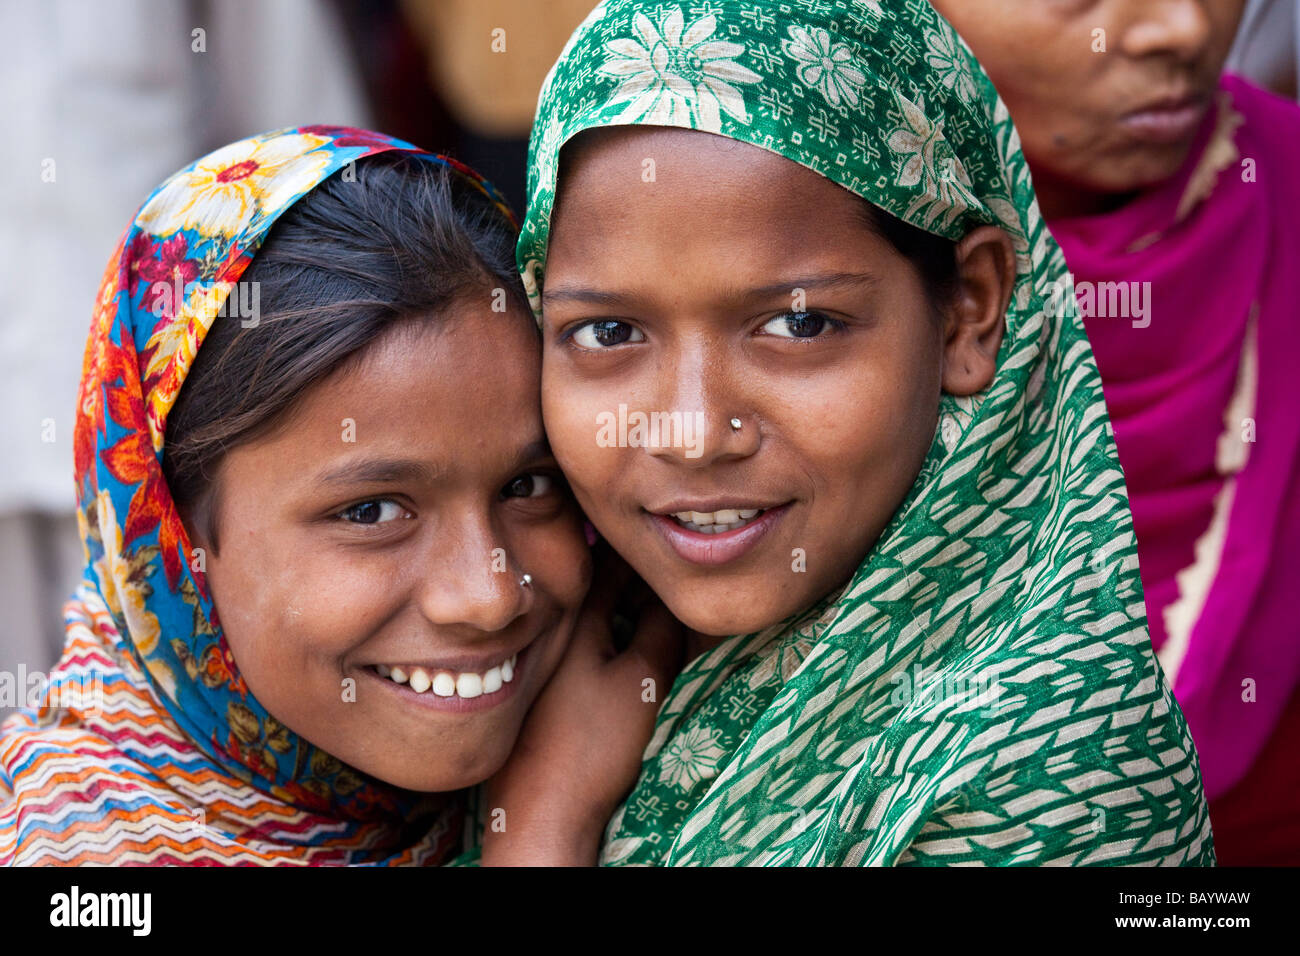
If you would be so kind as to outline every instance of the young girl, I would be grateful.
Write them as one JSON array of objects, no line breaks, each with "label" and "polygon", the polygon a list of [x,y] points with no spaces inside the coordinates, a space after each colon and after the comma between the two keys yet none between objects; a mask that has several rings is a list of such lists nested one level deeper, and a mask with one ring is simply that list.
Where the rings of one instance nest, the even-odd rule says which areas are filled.
[{"label": "young girl", "polygon": [[[571,643],[591,569],[579,517],[563,490],[541,428],[536,334],[512,269],[513,221],[494,190],[466,168],[375,133],[305,126],[234,143],[196,162],[156,189],[127,231],[104,276],[86,353],[75,438],[79,510],[88,560],[87,579],[67,609],[67,648],[42,694],[0,732],[0,864],[421,864],[443,862],[462,840],[460,789],[484,781],[505,763],[526,713]],[[589,694],[584,710],[614,728],[654,717],[628,693],[609,716]],[[655,670],[651,657],[635,656],[635,674],[619,675],[615,657],[592,666],[610,688]],[[577,642],[588,659],[597,645],[589,636]]]},{"label": "young girl", "polygon": [[[1202,0],[1157,4],[1134,0],[1070,6],[1038,1],[1014,10],[990,0],[937,1],[989,69],[1022,132],[1029,159],[1049,225],[1066,254],[1102,380],[1132,503],[1152,639],[1199,749],[1220,862],[1236,864],[1300,863],[1300,649],[1293,601],[1300,574],[1293,546],[1300,534],[1300,405],[1293,387],[1300,360],[1294,320],[1300,291],[1300,236],[1292,218],[1300,207],[1300,183],[1293,170],[1300,133],[1300,108],[1222,72],[1242,11],[1242,0]],[[1108,40],[1106,55],[1083,55],[1100,29]],[[1116,288],[1125,294],[1117,311],[1111,302]]]},{"label": "young girl", "polygon": [[[587,515],[684,624],[705,635],[664,701],[637,786],[608,824],[599,858],[609,864],[1210,864],[1214,857],[1194,747],[1150,648],[1129,509],[1092,357],[1077,316],[1045,314],[1045,299],[1066,268],[1040,217],[1016,134],[997,95],[948,25],[923,2],[791,0],[780,7],[722,0],[703,5],[606,0],[576,33],[544,88],[534,129],[529,211],[517,257],[543,330],[543,409],[551,444]],[[577,824],[567,832],[486,834],[483,858],[577,859],[593,833]],[[531,767],[540,792],[549,770],[544,746]],[[611,441],[609,422],[629,423]]]}]

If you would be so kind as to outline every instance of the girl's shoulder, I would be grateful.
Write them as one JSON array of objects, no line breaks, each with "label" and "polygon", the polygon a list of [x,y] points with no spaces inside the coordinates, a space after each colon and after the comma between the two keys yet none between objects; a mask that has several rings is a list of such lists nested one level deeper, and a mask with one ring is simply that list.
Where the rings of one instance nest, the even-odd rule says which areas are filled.
[{"label": "girl's shoulder", "polygon": [[914,707],[903,710],[890,734],[895,752],[922,755],[907,774],[895,767],[895,779],[918,781],[914,788],[929,790],[894,861],[901,864],[976,863],[1085,865],[1112,862],[1200,865],[1214,862],[1209,822],[1196,753],[1186,723],[1149,646],[1074,641],[1062,634],[1052,650],[1009,647],[973,661],[963,661],[934,676]]}]

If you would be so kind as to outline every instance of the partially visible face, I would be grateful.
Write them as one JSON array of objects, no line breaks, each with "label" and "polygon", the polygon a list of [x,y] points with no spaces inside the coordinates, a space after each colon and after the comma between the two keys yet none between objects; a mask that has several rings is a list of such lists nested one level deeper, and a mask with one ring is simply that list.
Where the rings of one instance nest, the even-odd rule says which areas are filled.
[{"label": "partially visible face", "polygon": [[219,552],[207,556],[208,581],[229,646],[252,692],[271,714],[308,741],[358,769],[399,787],[440,792],[482,782],[506,761],[528,708],[562,656],[591,572],[579,518],[544,440],[538,397],[540,367],[535,330],[522,310],[496,314],[483,301],[465,300],[433,320],[399,326],[371,346],[356,362],[307,392],[287,422],[272,434],[229,452],[218,467],[215,514]]},{"label": "partially visible face", "polygon": [[1049,217],[1097,211],[1115,198],[1157,184],[1175,174],[1186,159],[1212,97],[1240,20],[1244,0],[987,0],[931,0],[964,38],[999,90],[1018,128],[1043,210]]},{"label": "partially visible face", "polygon": [[[647,127],[590,134],[567,162],[552,227],[544,285],[543,409],[551,444],[584,509],[600,531],[686,625],[711,636],[744,633],[771,625],[816,601],[852,575],[917,476],[935,431],[941,385],[942,323],[934,316],[917,270],[865,224],[860,200],[828,179],[768,151],[701,132]],[[642,182],[643,159],[655,159],[655,182]]]}]

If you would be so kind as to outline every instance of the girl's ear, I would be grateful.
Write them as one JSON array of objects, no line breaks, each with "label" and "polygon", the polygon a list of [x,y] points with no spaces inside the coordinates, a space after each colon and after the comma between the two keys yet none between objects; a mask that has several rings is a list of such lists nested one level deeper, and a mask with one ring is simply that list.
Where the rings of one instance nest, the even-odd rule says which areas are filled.
[{"label": "girl's ear", "polygon": [[1005,317],[1016,278],[1014,246],[1003,229],[991,226],[981,226],[966,235],[955,248],[959,287],[946,320],[942,375],[942,390],[954,395],[965,396],[975,394],[988,386],[995,374],[998,353],[1005,330]]},{"label": "girl's ear", "polygon": [[210,555],[217,554],[216,530],[214,525],[216,488],[209,488],[200,497],[199,501],[178,507],[178,513],[192,547],[201,548]]}]

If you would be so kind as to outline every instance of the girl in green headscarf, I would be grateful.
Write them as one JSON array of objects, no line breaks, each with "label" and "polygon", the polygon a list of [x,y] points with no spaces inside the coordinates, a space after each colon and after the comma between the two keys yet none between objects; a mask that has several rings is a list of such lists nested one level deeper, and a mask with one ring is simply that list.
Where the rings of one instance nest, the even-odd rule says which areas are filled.
[{"label": "girl in green headscarf", "polygon": [[[636,784],[599,839],[575,817],[486,837],[485,862],[536,845],[595,848],[607,864],[1212,864],[1213,853],[1195,748],[1150,648],[1129,507],[1092,355],[1066,286],[1066,267],[1039,214],[1015,130],[993,88],[952,29],[922,0],[673,3],[608,0],[576,32],[543,88],[532,139],[529,210],[517,256],[544,336],[543,402],[549,438],[582,506],[602,534],[698,637],[691,658],[666,696]],[[573,766],[550,759],[538,726],[533,792],[572,785]],[[516,804],[525,820],[546,817]]]}]

